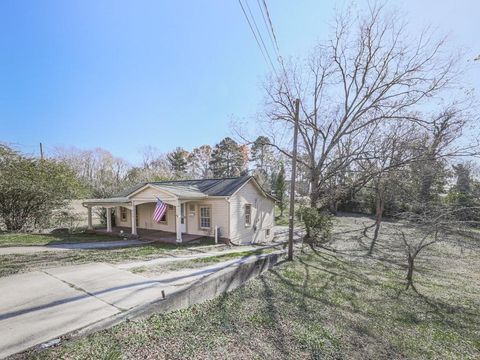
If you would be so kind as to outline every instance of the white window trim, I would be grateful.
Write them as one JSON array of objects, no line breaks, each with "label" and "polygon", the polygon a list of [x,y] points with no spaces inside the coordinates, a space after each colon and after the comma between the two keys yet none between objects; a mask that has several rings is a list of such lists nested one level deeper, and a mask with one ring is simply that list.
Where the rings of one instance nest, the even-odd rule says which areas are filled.
[{"label": "white window trim", "polygon": [[[199,217],[199,221],[198,225],[200,229],[204,230],[208,230],[212,228],[212,209],[211,205],[199,205],[199,209],[198,211]],[[209,216],[208,218],[210,221],[209,220],[210,225],[211,226],[207,227],[202,226],[202,210],[203,208],[207,208],[209,212]],[[203,217],[206,218],[207,218],[207,217]]]},{"label": "white window trim", "polygon": [[127,208],[123,207],[120,207],[120,222],[127,222],[128,218],[127,213]]},{"label": "white window trim", "polygon": [[[251,227],[252,225],[252,204],[248,203],[247,202],[244,206],[245,211],[244,218],[244,223],[245,227]],[[248,206],[250,210],[249,213],[249,221],[247,224],[247,208]]]}]

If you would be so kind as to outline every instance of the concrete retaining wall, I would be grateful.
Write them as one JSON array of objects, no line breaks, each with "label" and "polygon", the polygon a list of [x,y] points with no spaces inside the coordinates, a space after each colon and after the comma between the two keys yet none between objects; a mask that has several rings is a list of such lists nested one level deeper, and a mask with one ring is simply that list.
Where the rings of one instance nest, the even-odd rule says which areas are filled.
[{"label": "concrete retaining wall", "polygon": [[274,253],[254,261],[246,263],[231,269],[225,269],[211,275],[203,278],[189,287],[172,294],[167,294],[165,300],[153,303],[138,309],[133,309],[129,317],[134,318],[159,312],[168,312],[186,308],[192,305],[212,299],[225,292],[231,291],[239,287],[249,280],[263,273],[275,265],[278,261],[279,254]]},{"label": "concrete retaining wall", "polygon": [[[258,276],[277,264],[279,257],[285,252],[281,251],[276,253],[261,255],[240,265],[223,269],[202,278],[193,283],[186,286],[173,293],[166,293],[166,298],[157,300],[151,303],[139,306],[128,311],[114,315],[106,319],[99,321],[84,328],[64,335],[61,339],[73,339],[85,336],[91,333],[111,327],[124,321],[129,320],[145,318],[156,313],[164,313],[186,308],[192,305],[197,304],[212,299],[225,292],[231,291],[239,287],[249,280]],[[37,346],[36,349],[40,350],[42,346]],[[56,344],[57,340],[52,342]]]}]

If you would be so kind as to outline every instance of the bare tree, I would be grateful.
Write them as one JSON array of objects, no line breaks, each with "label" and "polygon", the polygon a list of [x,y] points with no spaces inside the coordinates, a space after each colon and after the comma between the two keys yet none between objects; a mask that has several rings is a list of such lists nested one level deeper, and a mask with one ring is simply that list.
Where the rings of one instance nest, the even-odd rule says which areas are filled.
[{"label": "bare tree", "polygon": [[129,170],[128,178],[130,182],[141,182],[170,179],[173,178],[173,173],[166,154],[161,152],[158,148],[151,146],[147,146],[142,151],[142,165],[139,167],[135,167]]},{"label": "bare tree", "polygon": [[382,127],[388,122],[407,121],[427,125],[428,121],[417,111],[437,97],[454,80],[457,73],[454,57],[444,55],[445,39],[434,40],[428,30],[413,38],[409,37],[403,22],[396,14],[389,13],[381,6],[373,6],[365,13],[355,17],[347,11],[336,16],[333,37],[330,42],[319,44],[308,60],[287,64],[283,77],[272,77],[266,82],[267,130],[272,145],[286,155],[291,157],[288,144],[294,119],[294,98],[301,98],[301,114],[299,134],[301,141],[298,162],[309,170],[311,206],[325,206],[328,201],[326,194],[332,197],[341,197],[350,187],[365,183],[365,178],[358,178],[358,184],[350,182],[346,186],[342,183],[348,173],[357,168],[356,162],[367,158],[372,140],[380,136]]},{"label": "bare tree", "polygon": [[363,161],[359,161],[359,165],[364,169],[362,173],[366,172],[364,178],[371,179],[369,183],[373,190],[375,197],[375,216],[374,231],[368,252],[368,256],[372,255],[375,246],[378,239],[384,213],[386,198],[396,192],[401,191],[402,177],[408,164],[418,159],[416,152],[411,151],[417,141],[418,134],[416,127],[412,124],[397,122],[390,125],[382,135],[372,141],[370,156],[366,157]]},{"label": "bare tree", "polygon": [[188,169],[189,175],[193,178],[207,178],[212,176],[212,172],[210,168],[210,164],[213,148],[209,145],[203,145],[194,149],[189,153],[188,160]]},{"label": "bare tree", "polygon": [[414,278],[415,266],[418,255],[431,245],[442,242],[456,242],[460,243],[462,239],[461,233],[465,233],[466,229],[474,223],[467,219],[459,219],[458,214],[463,214],[466,212],[478,212],[478,207],[463,208],[456,207],[438,206],[440,207],[425,209],[423,213],[403,212],[398,217],[402,222],[396,229],[396,235],[400,238],[405,251],[407,262],[406,289],[413,288],[415,291]]},{"label": "bare tree", "polygon": [[149,145],[141,149],[142,161],[142,165],[141,165],[143,169],[148,170],[154,165],[156,160],[160,157],[162,156],[162,152],[157,148],[153,146]]},{"label": "bare tree", "polygon": [[[404,122],[400,121],[386,123],[387,130],[383,132],[371,142],[372,149],[364,153],[369,156],[357,163],[361,165],[366,164],[364,179],[372,178],[369,183],[373,188],[375,196],[375,221],[373,237],[369,248],[368,255],[372,255],[379,233],[387,198],[394,199],[403,193],[419,200],[411,202],[415,206],[417,211],[425,211],[425,207],[436,205],[435,204],[432,188],[435,184],[434,194],[445,193],[443,186],[446,182],[447,173],[446,168],[449,160],[467,155],[474,155],[477,151],[476,147],[463,144],[459,146],[454,145],[455,141],[459,139],[466,121],[463,112],[453,108],[444,109],[430,121],[420,124],[413,122]],[[412,183],[418,186],[412,187]]]},{"label": "bare tree", "polygon": [[53,157],[57,160],[61,161],[74,170],[79,179],[91,189],[92,196],[97,197],[108,197],[121,190],[130,167],[128,163],[123,159],[112,155],[109,151],[101,148],[96,148],[92,150],[84,150],[73,147],[69,148],[57,147]]}]

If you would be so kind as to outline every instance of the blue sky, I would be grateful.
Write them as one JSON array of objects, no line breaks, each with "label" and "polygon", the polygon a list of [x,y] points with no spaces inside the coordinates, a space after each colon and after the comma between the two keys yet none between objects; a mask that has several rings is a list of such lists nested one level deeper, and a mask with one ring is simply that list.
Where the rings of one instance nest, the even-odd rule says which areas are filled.
[{"label": "blue sky", "polygon": [[[102,147],[134,163],[140,159],[140,150],[149,144],[167,152],[178,145],[190,149],[205,143],[214,144],[231,133],[230,118],[250,118],[260,111],[263,97],[261,82],[269,69],[262,57],[243,16],[237,0],[167,1],[139,1],[1,0],[0,5],[0,141],[15,144],[28,153],[38,152],[38,143],[43,142],[48,152],[56,146],[74,146],[82,148]],[[407,14],[413,31],[429,23],[450,36],[452,49],[461,48],[466,51],[466,61],[480,53],[479,25],[480,2],[476,0],[441,1],[427,0],[395,0],[388,3]],[[301,56],[308,52],[317,41],[328,37],[329,26],[337,1],[303,1],[269,0],[269,6],[283,56]],[[469,61],[468,80],[473,88],[480,88],[480,64]],[[256,0],[248,0],[253,11],[258,9]]]}]

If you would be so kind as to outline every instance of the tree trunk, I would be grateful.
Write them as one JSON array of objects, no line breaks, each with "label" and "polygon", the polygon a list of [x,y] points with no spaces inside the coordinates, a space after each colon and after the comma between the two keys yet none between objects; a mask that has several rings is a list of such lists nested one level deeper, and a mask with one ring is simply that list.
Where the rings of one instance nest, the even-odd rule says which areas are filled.
[{"label": "tree trunk", "polygon": [[316,208],[318,206],[319,196],[318,186],[319,180],[318,176],[313,169],[310,172],[310,205],[312,208]]},{"label": "tree trunk", "polygon": [[406,279],[407,283],[406,285],[406,289],[407,291],[410,287],[414,288],[413,281],[414,263],[415,257],[410,254],[408,254],[408,269]]},{"label": "tree trunk", "polygon": [[384,207],[384,201],[383,190],[378,189],[377,193],[376,206],[376,213],[375,228],[373,237],[367,255],[370,256],[372,255],[374,249],[378,239],[379,232],[380,230],[383,217]]},{"label": "tree trunk", "polygon": [[336,216],[338,211],[338,201],[336,199],[332,199],[334,200],[329,201],[329,210],[331,214]]}]

